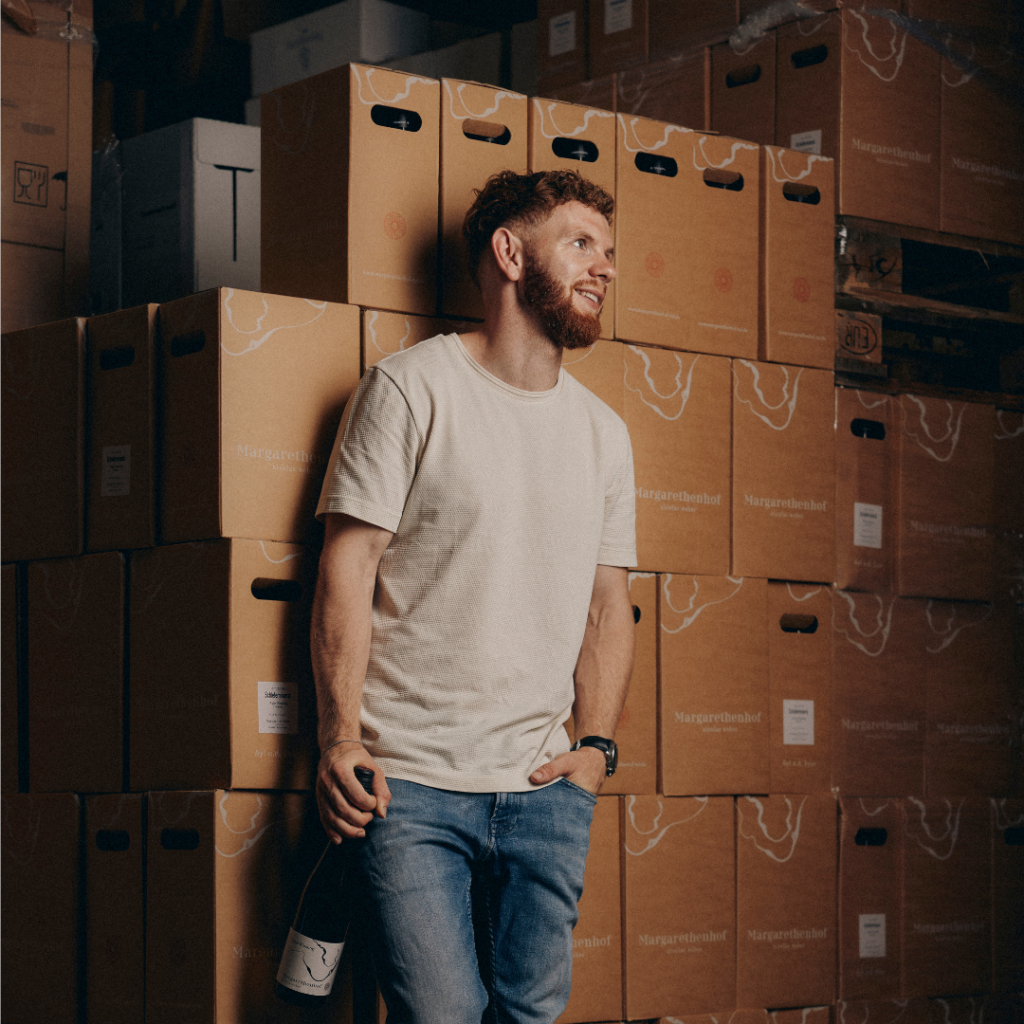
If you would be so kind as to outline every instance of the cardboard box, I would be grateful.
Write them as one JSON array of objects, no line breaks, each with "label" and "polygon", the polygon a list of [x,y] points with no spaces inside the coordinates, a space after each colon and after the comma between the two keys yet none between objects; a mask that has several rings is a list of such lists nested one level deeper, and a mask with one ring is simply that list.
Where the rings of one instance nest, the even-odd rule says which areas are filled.
[{"label": "cardboard box", "polygon": [[895,998],[882,1000],[840,1000],[835,1004],[835,1024],[929,1024],[929,1005],[926,999],[900,999]]},{"label": "cardboard box", "polygon": [[[528,139],[528,166],[530,172],[554,170],[575,170],[602,188],[614,199],[616,194],[615,161],[615,119],[611,111],[570,104],[534,97],[529,106]],[[614,333],[615,313],[615,286],[610,282],[601,315],[601,337],[611,339]]]},{"label": "cardboard box", "polygon": [[835,997],[836,918],[836,800],[831,795],[773,795],[769,797],[737,797],[737,1005],[802,1006],[832,1003]]},{"label": "cardboard box", "polygon": [[440,334],[471,332],[479,326],[476,322],[461,320],[421,317],[413,315],[374,310],[363,310],[361,314],[362,328],[362,363],[364,371],[386,356],[406,349],[419,342]]},{"label": "cardboard box", "polygon": [[89,255],[90,304],[89,311],[95,315],[117,311],[123,308],[122,269],[122,196],[121,185],[123,172],[119,141],[113,139],[108,145],[93,152]]},{"label": "cardboard box", "polygon": [[85,863],[86,980],[87,1019],[104,1021],[108,1024],[136,1024],[144,1019],[145,957],[144,953],[145,853],[144,795],[118,793],[88,796],[84,799]]},{"label": "cardboard box", "polygon": [[315,703],[308,647],[309,613],[315,574],[314,551],[293,546],[245,539],[155,548],[131,555],[131,636],[130,781],[132,790],[186,788],[307,789],[315,736]]},{"label": "cardboard box", "polygon": [[3,826],[0,841],[0,872],[3,876],[2,928],[4,940],[0,957],[0,991],[5,1019],[34,1024],[78,1021],[79,972],[83,966],[79,960],[80,912],[80,798],[74,794],[4,794],[2,798]]},{"label": "cardboard box", "polygon": [[648,0],[588,0],[589,42],[588,73],[595,78],[646,62],[648,54]]},{"label": "cardboard box", "polygon": [[736,1001],[736,940],[735,841],[731,799],[710,797],[668,798],[657,796],[628,796],[624,798],[623,847],[623,935],[625,974],[625,1017],[629,1019],[710,1012],[710,1007],[733,1006]]},{"label": "cardboard box", "polygon": [[19,567],[10,562],[0,567],[0,621],[2,628],[0,635],[0,709],[0,758],[0,791],[5,793],[19,791],[20,756],[22,752],[19,741],[21,700],[21,672],[24,661],[21,639],[21,610],[19,606]]},{"label": "cardboard box", "polygon": [[159,307],[161,344],[159,356],[164,392],[161,414],[162,472],[160,503],[160,542],[169,543],[223,536],[299,541],[314,528],[313,514],[342,411],[359,378],[359,310],[350,306],[219,288]]},{"label": "cardboard box", "polygon": [[855,313],[843,310],[835,310],[835,321],[836,357],[878,364],[882,363],[883,332],[881,316],[863,313]]},{"label": "cardboard box", "polygon": [[759,182],[758,146],[722,137],[713,137],[642,118],[627,117],[619,113],[617,249],[620,253],[616,337],[670,348],[724,355],[753,357],[757,350],[758,234],[757,211]]},{"label": "cardboard box", "polygon": [[260,287],[260,130],[251,126],[197,118],[122,141],[123,300],[127,307],[149,302],[165,302],[210,288],[225,286],[255,290]]},{"label": "cardboard box", "polygon": [[155,380],[157,306],[152,304],[90,318],[87,331],[87,426],[88,448],[86,483],[86,548],[90,551],[140,548],[156,545]]},{"label": "cardboard box", "polygon": [[[519,22],[512,25],[510,31],[510,86],[514,91],[528,95],[538,95],[537,82],[537,46],[538,22],[536,18],[531,21]],[[455,74],[447,77],[476,77]]]},{"label": "cardboard box", "polygon": [[855,796],[923,795],[926,722],[926,685],[923,658],[923,616],[920,602],[902,600],[885,595],[836,591],[833,600],[834,619],[833,658],[833,787],[839,794]]},{"label": "cardboard box", "polygon": [[625,387],[623,382],[624,362],[624,346],[617,342],[600,340],[583,349],[564,350],[562,354],[562,368],[603,401],[621,417],[625,418]]},{"label": "cardboard box", "polygon": [[[88,312],[89,292],[89,234],[92,151],[92,4],[84,3],[65,4],[56,0],[33,0],[28,6],[36,22],[37,34],[30,35],[5,18],[2,28],[3,67],[1,88],[3,116],[0,120],[4,152],[1,217],[4,261],[2,300],[4,333]],[[44,281],[29,282],[41,270]]]},{"label": "cardboard box", "polygon": [[412,55],[385,62],[382,66],[395,70],[432,79],[447,77],[483,82],[498,83],[501,79],[502,51],[502,33],[497,32],[486,35],[463,39],[449,46]]},{"label": "cardboard box", "polygon": [[758,40],[736,52],[727,42],[710,47],[711,79],[711,129],[722,134],[755,142],[765,147],[775,143],[775,83],[776,71],[775,32],[771,29]]},{"label": "cardboard box", "polygon": [[[738,1009],[710,1014],[686,1014],[685,1024],[767,1024],[768,1017],[767,1011],[759,1009]],[[661,1017],[653,1024],[674,1024],[682,1018],[674,1017]]]},{"label": "cardboard box", "polygon": [[966,44],[961,40],[953,45],[977,70],[962,70],[945,57],[941,62],[940,199],[940,227],[942,231],[1019,244],[1024,240],[1024,118],[1019,101],[1014,102],[1012,93],[1024,84],[1024,65],[1008,46]]},{"label": "cardboard box", "polygon": [[768,1024],[832,1024],[832,1006],[816,1006],[772,1011],[768,1012]]},{"label": "cardboard box", "polygon": [[784,25],[777,33],[776,144],[836,159],[836,209],[837,213],[932,229],[939,227],[939,54],[882,15],[848,7],[839,12]]},{"label": "cardboard box", "polygon": [[427,14],[384,0],[344,0],[344,1],[253,33],[250,38],[251,51],[251,95],[257,96],[350,63],[364,62],[376,64],[427,49],[429,45],[429,19]]},{"label": "cardboard box", "polygon": [[839,996],[844,1000],[877,1000],[898,998],[900,993],[901,933],[901,879],[903,867],[903,804],[899,799],[840,799],[838,912],[839,920]]},{"label": "cardboard box", "polygon": [[439,84],[435,81],[377,68],[349,65],[278,90],[264,97],[262,109],[261,288],[265,291],[428,315],[436,311],[436,256],[438,221]]},{"label": "cardboard box", "polygon": [[632,442],[636,488],[638,561],[641,568],[653,571],[694,572],[703,575],[725,575],[728,568],[729,544],[730,388],[728,359],[626,345],[622,346],[625,360],[625,418]]},{"label": "cardboard box", "polygon": [[895,505],[892,492],[892,477],[898,434],[893,398],[886,395],[844,388],[835,388],[835,435],[836,481],[835,487],[836,583],[840,589],[881,593],[892,589],[897,531]]},{"label": "cardboard box", "polygon": [[1024,800],[991,799],[992,878],[992,944],[993,972],[991,988],[995,992],[1020,992],[1024,981],[1024,965],[1019,954],[1024,944]]},{"label": "cardboard box", "polygon": [[683,5],[674,0],[650,0],[649,26],[652,58],[725,40],[737,25],[737,0],[689,0]]},{"label": "cardboard box", "polygon": [[587,79],[587,0],[538,0],[537,11],[537,89],[542,93],[551,88],[575,83]]},{"label": "cardboard box", "polygon": [[29,789],[34,792],[107,792],[125,789],[124,741],[125,689],[125,566],[121,552],[108,552],[67,559],[32,562],[27,569],[28,645]]},{"label": "cardboard box", "polygon": [[993,509],[992,505],[995,422],[995,411],[991,406],[906,395],[899,396],[898,496],[899,500],[897,590],[901,595],[982,601],[992,596]]},{"label": "cardboard box", "polygon": [[997,530],[1024,533],[1024,412],[995,409],[994,493],[994,518]]},{"label": "cardboard box", "polygon": [[76,318],[4,335],[2,339],[4,398],[2,405],[2,517],[0,524],[3,562],[82,554],[84,542],[84,394],[85,320]]},{"label": "cardboard box", "polygon": [[540,91],[561,101],[590,108],[610,111],[614,113],[616,109],[616,75],[612,74],[597,79],[574,82],[562,85],[552,85]]},{"label": "cardboard box", "polygon": [[768,646],[770,749],[770,792],[807,793],[829,791],[831,786],[832,595],[828,588],[771,581],[768,585]]},{"label": "cardboard box", "polygon": [[926,789],[929,796],[976,796],[1008,794],[1012,781],[1015,741],[1012,625],[1002,607],[979,603],[929,601],[914,603],[924,614],[924,662],[927,690]]},{"label": "cardboard box", "polygon": [[659,753],[659,790],[667,794],[761,793],[769,791],[769,710],[767,612],[767,580],[664,575],[659,594]]},{"label": "cardboard box", "polygon": [[732,407],[732,574],[809,581],[830,581],[835,574],[834,451],[834,388],[832,372],[745,360],[733,360],[734,395]]},{"label": "cardboard box", "polygon": [[480,293],[470,274],[462,233],[464,217],[475,199],[475,190],[480,189],[491,175],[508,168],[522,175],[527,172],[528,102],[525,96],[491,86],[446,78],[441,81],[441,126],[440,237],[441,281],[440,312],[448,316],[482,318],[483,308]]},{"label": "cardboard box", "polygon": [[903,887],[902,996],[951,995],[985,991],[991,981],[991,880],[992,876],[991,829],[988,805],[979,801],[931,799],[923,801],[910,797],[904,802],[905,832]]},{"label": "cardboard box", "polygon": [[[306,878],[323,850],[326,839],[310,801],[298,794],[217,791],[150,793],[148,799],[146,962],[146,1020],[152,1024],[180,1024],[182,1020],[212,1021],[249,1019],[257,1012],[267,1024],[297,1024],[302,1011],[275,998],[273,988],[281,951]],[[351,987],[339,976],[323,1012],[328,1021],[350,1019]]]},{"label": "cardboard box", "polygon": [[705,50],[697,50],[678,54],[641,66],[619,72],[616,76],[615,89],[616,93],[615,110],[627,116],[637,116],[704,131],[709,122],[706,82],[709,59]]},{"label": "cardboard box", "polygon": [[834,339],[834,207],[832,197],[834,186],[834,164],[832,160],[767,145],[761,151],[761,276],[759,358],[767,361],[832,369],[835,362]]},{"label": "cardboard box", "polygon": [[559,1024],[568,1024],[617,1017],[621,1013],[623,996],[622,963],[620,855],[620,800],[614,796],[601,796],[594,809],[584,881],[584,891],[579,903],[579,918],[573,932],[573,985],[568,1004],[557,1020]]}]

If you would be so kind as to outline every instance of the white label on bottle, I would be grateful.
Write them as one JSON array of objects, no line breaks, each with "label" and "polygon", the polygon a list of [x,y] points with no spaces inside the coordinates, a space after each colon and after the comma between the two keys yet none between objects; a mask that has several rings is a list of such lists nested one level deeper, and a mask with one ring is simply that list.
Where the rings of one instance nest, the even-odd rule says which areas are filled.
[{"label": "white label on bottle", "polygon": [[297,685],[293,683],[270,682],[260,681],[258,685],[258,703],[259,733],[264,734],[298,734],[298,698]]},{"label": "white label on bottle", "polygon": [[604,34],[608,35],[622,31],[632,29],[632,0],[605,0],[604,7]]},{"label": "white label on bottle", "polygon": [[311,939],[290,928],[276,978],[277,982],[295,991],[324,997],[330,993],[343,948],[344,943],[329,943]]},{"label": "white label on bottle", "polygon": [[821,155],[822,130],[814,130],[791,134],[790,144],[789,148],[806,153]]},{"label": "white label on bottle", "polygon": [[783,700],[783,713],[784,745],[814,745],[814,700]]},{"label": "white label on bottle", "polygon": [[114,445],[103,447],[102,452],[100,493],[102,497],[127,496],[130,490],[131,445]]},{"label": "white label on bottle", "polygon": [[576,27],[575,12],[571,11],[551,18],[549,22],[549,57],[555,57],[573,51],[576,47]]},{"label": "white label on bottle", "polygon": [[882,958],[886,956],[886,915],[883,913],[859,914],[859,958]]},{"label": "white label on bottle", "polygon": [[854,502],[854,535],[853,540],[854,546],[877,549],[882,549],[882,537],[883,507],[878,505]]}]

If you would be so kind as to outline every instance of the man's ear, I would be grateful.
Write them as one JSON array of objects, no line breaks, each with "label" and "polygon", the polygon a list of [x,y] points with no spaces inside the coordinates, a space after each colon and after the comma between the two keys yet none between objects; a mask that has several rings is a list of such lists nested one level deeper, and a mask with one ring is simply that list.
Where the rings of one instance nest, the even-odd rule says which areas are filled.
[{"label": "man's ear", "polygon": [[510,281],[517,281],[522,278],[525,267],[525,247],[522,239],[505,227],[498,227],[492,236],[491,243],[491,250],[501,276]]}]

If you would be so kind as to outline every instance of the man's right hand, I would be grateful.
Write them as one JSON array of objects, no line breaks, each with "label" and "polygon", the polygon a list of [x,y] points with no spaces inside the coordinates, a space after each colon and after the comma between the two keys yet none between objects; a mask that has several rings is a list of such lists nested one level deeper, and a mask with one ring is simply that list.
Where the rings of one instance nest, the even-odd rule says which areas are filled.
[{"label": "man's right hand", "polygon": [[[332,842],[339,843],[345,838],[361,837],[365,835],[364,827],[375,815],[384,819],[391,795],[383,774],[365,748],[354,743],[346,743],[325,751],[318,766],[315,792],[321,821]],[[373,795],[368,794],[363,788],[353,770],[358,765],[374,772]]]}]

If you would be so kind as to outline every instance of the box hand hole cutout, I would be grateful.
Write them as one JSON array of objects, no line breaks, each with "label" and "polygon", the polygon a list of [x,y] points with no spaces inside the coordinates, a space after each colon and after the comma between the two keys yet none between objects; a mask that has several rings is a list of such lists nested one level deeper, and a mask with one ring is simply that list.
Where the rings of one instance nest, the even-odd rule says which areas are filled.
[{"label": "box hand hole cutout", "polygon": [[95,834],[95,846],[102,852],[123,852],[129,850],[131,843],[129,831],[121,829],[116,830],[102,829]]},{"label": "box hand hole cutout", "polygon": [[744,179],[742,174],[715,168],[709,168],[702,173],[705,186],[738,192],[744,189]]},{"label": "box hand hole cutout", "polygon": [[557,158],[577,160],[581,162],[594,162],[598,160],[599,152],[598,148],[593,142],[562,137],[556,137],[552,142],[552,151]]},{"label": "box hand hole cutout", "polygon": [[462,126],[463,134],[471,140],[503,145],[507,145],[511,139],[511,133],[507,126],[499,124],[469,118],[464,120]]},{"label": "box hand hole cutout", "polygon": [[822,63],[828,58],[828,47],[824,43],[816,46],[796,51],[791,56],[790,61],[797,70],[817,65]]},{"label": "box hand hole cutout", "polygon": [[112,348],[102,351],[99,358],[100,367],[103,371],[129,367],[133,364],[135,357],[135,348],[129,345]]},{"label": "box hand hole cutout", "polygon": [[820,190],[816,187],[793,182],[786,182],[783,187],[783,196],[787,201],[812,205],[819,205],[821,198]]},{"label": "box hand hole cutout", "polygon": [[637,152],[634,160],[636,168],[642,172],[667,177],[675,177],[678,172],[678,165],[675,159],[668,157],[659,157],[647,152]]},{"label": "box hand hole cutout", "polygon": [[850,426],[851,433],[855,436],[863,439],[884,440],[886,435],[885,427],[883,423],[877,421],[860,418],[856,418],[851,421]]},{"label": "box hand hole cutout", "polygon": [[641,617],[641,610],[638,606],[634,605],[633,610],[634,623],[639,624]]},{"label": "box hand hole cutout", "polygon": [[887,829],[882,827],[860,827],[855,835],[855,844],[859,846],[874,846],[879,847],[885,845],[888,837]]},{"label": "box hand hole cutout", "polygon": [[780,617],[779,624],[782,631],[788,633],[814,634],[818,627],[818,620],[816,616],[804,614],[786,613]]},{"label": "box hand hole cutout", "polygon": [[1005,844],[1009,846],[1024,846],[1024,827],[1010,827],[1005,829],[1003,834]]},{"label": "box hand hole cutout", "polygon": [[279,580],[261,577],[254,580],[251,586],[251,591],[255,599],[288,602],[297,602],[302,599],[303,589],[301,583],[295,580]]},{"label": "box hand hole cutout", "polygon": [[761,76],[761,66],[757,62],[731,71],[727,73],[725,80],[727,88],[733,88],[757,82]]},{"label": "box hand hole cutout", "polygon": [[160,841],[162,848],[169,851],[189,851],[196,850],[199,845],[199,834],[197,829],[187,829],[165,828],[161,830]]},{"label": "box hand hole cutout", "polygon": [[204,331],[199,330],[172,337],[170,350],[172,357],[176,358],[200,352],[205,346],[206,340]]},{"label": "box hand hole cutout", "polygon": [[411,132],[418,132],[422,126],[422,118],[416,111],[376,104],[371,109],[371,120],[378,126]]}]

